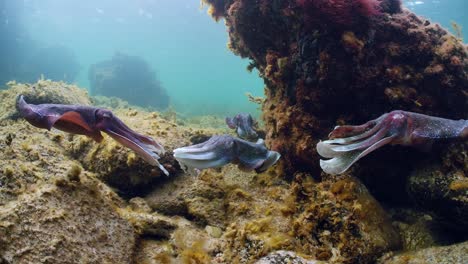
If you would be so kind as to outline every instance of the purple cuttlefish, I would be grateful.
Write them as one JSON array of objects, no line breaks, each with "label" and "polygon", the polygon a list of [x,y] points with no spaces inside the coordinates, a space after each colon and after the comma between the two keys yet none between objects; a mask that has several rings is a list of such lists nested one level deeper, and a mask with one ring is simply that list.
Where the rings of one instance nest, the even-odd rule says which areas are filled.
[{"label": "purple cuttlefish", "polygon": [[236,164],[242,171],[250,171],[255,170],[258,174],[266,170],[277,162],[281,155],[278,152],[267,149],[263,140],[261,138],[255,143],[244,140],[227,135],[217,135],[212,137],[208,140],[202,143],[190,146],[179,148],[174,150],[174,156],[183,167],[201,169],[221,167],[229,163]]},{"label": "purple cuttlefish", "polygon": [[233,117],[226,117],[225,121],[229,128],[234,129],[235,129],[238,136],[243,139],[250,141],[254,141],[258,139],[258,135],[256,131],[255,132],[255,127],[258,126],[256,122],[250,114],[244,113],[240,113]]},{"label": "purple cuttlefish", "polygon": [[320,165],[324,172],[331,174],[340,174],[344,172],[349,168],[357,161],[371,152],[387,144],[394,145],[414,146],[425,149],[429,148],[435,140],[450,139],[461,139],[463,140],[468,138],[468,120],[452,120],[399,110],[396,110],[389,113],[384,114],[377,119],[369,121],[363,125],[353,126],[337,126],[329,135],[330,140],[320,141],[317,145],[317,152],[323,157],[331,159],[327,160],[320,160]]},{"label": "purple cuttlefish", "polygon": [[16,106],[21,116],[34,126],[50,130],[52,127],[70,133],[85,135],[93,139],[97,142],[101,142],[103,138],[101,131],[106,133],[119,143],[131,149],[141,156],[146,161],[152,165],[157,166],[167,175],[169,175],[168,171],[157,161],[164,152],[164,148],[152,138],[135,132],[126,125],[109,110],[97,107],[78,105],[48,104],[28,104],[24,99],[23,95],[19,95],[17,98]]}]

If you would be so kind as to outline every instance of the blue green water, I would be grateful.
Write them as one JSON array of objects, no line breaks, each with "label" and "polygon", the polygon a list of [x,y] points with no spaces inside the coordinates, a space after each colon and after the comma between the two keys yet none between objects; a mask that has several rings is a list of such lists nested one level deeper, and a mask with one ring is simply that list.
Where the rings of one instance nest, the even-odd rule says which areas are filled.
[{"label": "blue green water", "polygon": [[[468,29],[468,18],[466,14],[468,7],[468,1],[464,0],[421,0],[417,1],[411,0],[412,1],[404,0],[403,3],[405,7],[406,7],[418,15],[424,16],[434,22],[441,24],[444,28],[448,29],[453,32],[451,22],[455,22],[463,28],[461,29]],[[466,35],[464,41],[466,44]],[[467,33],[464,30],[463,33]]]},{"label": "blue green water", "polygon": [[[249,92],[257,96],[263,96],[264,85],[257,72],[249,73],[246,69],[249,61],[238,57],[231,53],[227,47],[228,36],[223,21],[216,23],[206,13],[206,7],[202,8],[198,0],[30,0],[0,0],[0,8],[4,19],[1,30],[17,30],[13,26],[26,32],[17,33],[15,40],[19,44],[8,49],[25,49],[16,56],[25,56],[30,48],[27,43],[45,47],[58,44],[69,48],[76,56],[80,68],[73,82],[88,90],[90,86],[88,75],[89,66],[100,61],[109,59],[117,52],[139,56],[148,62],[155,72],[161,84],[167,91],[171,99],[170,103],[179,112],[186,114],[207,114],[230,115],[240,112],[252,112],[258,115],[258,106],[248,101],[244,93]],[[418,14],[423,15],[450,28],[450,21],[456,21],[464,28],[468,28],[468,20],[464,14],[468,8],[468,0],[441,0],[439,1],[404,1],[404,5]],[[22,79],[12,74],[11,79]],[[44,78],[52,78],[46,74]]]}]

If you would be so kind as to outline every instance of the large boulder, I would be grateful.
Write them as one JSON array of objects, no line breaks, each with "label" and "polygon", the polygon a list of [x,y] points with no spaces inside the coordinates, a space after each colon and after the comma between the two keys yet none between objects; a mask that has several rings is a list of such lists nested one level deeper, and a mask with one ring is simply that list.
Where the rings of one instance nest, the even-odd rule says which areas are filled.
[{"label": "large boulder", "polygon": [[394,254],[389,254],[381,258],[378,262],[380,264],[459,264],[466,263],[467,256],[468,252],[468,242],[461,243],[448,246],[442,246],[432,247],[416,251],[414,251],[393,255]]},{"label": "large boulder", "polygon": [[436,157],[420,163],[411,174],[408,179],[407,188],[410,196],[419,206],[434,214],[439,221],[447,227],[467,234],[468,222],[468,156],[467,152],[468,146],[468,142],[458,142],[449,145],[442,153],[440,157]]},{"label": "large boulder", "polygon": [[121,53],[116,53],[111,59],[96,63],[90,67],[88,75],[92,93],[96,95],[115,96],[125,100],[135,105],[144,106],[149,106],[161,109],[166,108],[169,104],[169,98],[166,91],[157,78],[155,73],[144,59],[136,56],[132,56]]},{"label": "large boulder", "polygon": [[90,179],[88,174],[76,175],[71,179],[56,178],[54,184],[38,184],[37,187],[26,190],[14,200],[0,206],[0,257],[7,263],[74,263],[78,262],[87,263],[130,263],[133,254],[136,236],[132,225],[118,215],[114,208],[116,203],[101,190],[102,186],[97,181]]}]

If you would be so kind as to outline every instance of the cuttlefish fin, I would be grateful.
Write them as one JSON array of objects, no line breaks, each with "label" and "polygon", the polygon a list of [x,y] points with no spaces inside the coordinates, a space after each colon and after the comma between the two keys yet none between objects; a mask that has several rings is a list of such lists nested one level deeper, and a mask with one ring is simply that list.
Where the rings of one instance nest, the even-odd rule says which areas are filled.
[{"label": "cuttlefish fin", "polygon": [[154,166],[158,166],[167,176],[169,176],[169,172],[160,164],[158,160],[160,157],[155,153],[145,149],[145,148],[144,144],[141,144],[130,139],[109,129],[105,129],[107,130],[102,130],[106,133],[119,143],[131,149],[141,156],[143,159],[149,163]]},{"label": "cuttlefish fin", "polygon": [[45,128],[50,131],[55,124],[61,117],[62,116],[46,116],[45,119],[46,123],[45,124]]},{"label": "cuttlefish fin", "polygon": [[249,172],[261,166],[264,162],[264,160],[263,159],[260,159],[249,162],[241,161],[237,164],[237,165],[240,170],[245,172]]},{"label": "cuttlefish fin", "polygon": [[80,113],[74,111],[70,111],[58,116],[48,116],[47,119],[49,127],[54,127],[65,132],[82,134],[88,136],[97,142],[102,142],[103,137],[99,131],[95,129],[92,129]]},{"label": "cuttlefish fin", "polygon": [[62,121],[71,123],[77,125],[87,131],[92,132],[93,130],[84,119],[80,113],[74,111],[70,111],[63,114],[57,119],[54,121],[53,117],[49,120],[53,121],[52,126],[59,120]]},{"label": "cuttlefish fin", "polygon": [[269,151],[267,157],[261,166],[255,169],[257,173],[260,173],[265,171],[270,167],[274,165],[280,158],[281,156],[278,152],[274,151]]},{"label": "cuttlefish fin", "polygon": [[184,165],[185,166],[190,168],[203,169],[219,167],[221,167],[229,163],[232,160],[228,157],[223,157],[204,160],[187,158],[180,158],[175,156],[179,163]]}]

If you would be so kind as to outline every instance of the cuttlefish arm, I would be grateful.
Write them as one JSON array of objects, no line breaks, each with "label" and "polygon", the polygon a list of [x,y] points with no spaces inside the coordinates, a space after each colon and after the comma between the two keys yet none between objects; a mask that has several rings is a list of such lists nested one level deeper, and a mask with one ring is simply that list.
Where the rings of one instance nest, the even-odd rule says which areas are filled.
[{"label": "cuttlefish arm", "polygon": [[234,138],[229,135],[214,136],[205,142],[191,146],[179,148],[174,150],[174,156],[183,167],[201,169],[221,167],[229,163],[236,164],[241,170],[248,171],[256,170],[258,173],[265,170],[276,163],[280,156],[279,153],[268,150],[262,140],[256,143],[252,143],[241,139]]},{"label": "cuttlefish arm", "polygon": [[399,110],[395,110],[376,119],[359,126],[338,126],[329,134],[330,140],[320,141],[317,145],[317,151],[323,157],[331,159],[327,160],[320,160],[320,166],[326,173],[333,174],[340,174],[344,172],[357,161],[371,152],[385,145],[396,145],[415,146],[421,148],[425,148],[430,147],[434,140],[458,138],[463,139],[468,138],[468,120],[452,120]]},{"label": "cuttlefish arm", "polygon": [[170,174],[167,171],[158,161],[160,154],[164,153],[163,147],[151,138],[140,134],[132,130],[108,110],[91,106],[73,105],[51,104],[40,104],[36,105],[27,103],[21,94],[17,99],[16,107],[21,116],[25,118],[29,123],[37,127],[50,130],[52,127],[70,133],[85,135],[90,137],[100,143],[103,139],[101,131],[106,133],[121,144],[131,149],[141,156],[144,160],[153,165],[159,167],[166,175]]}]

